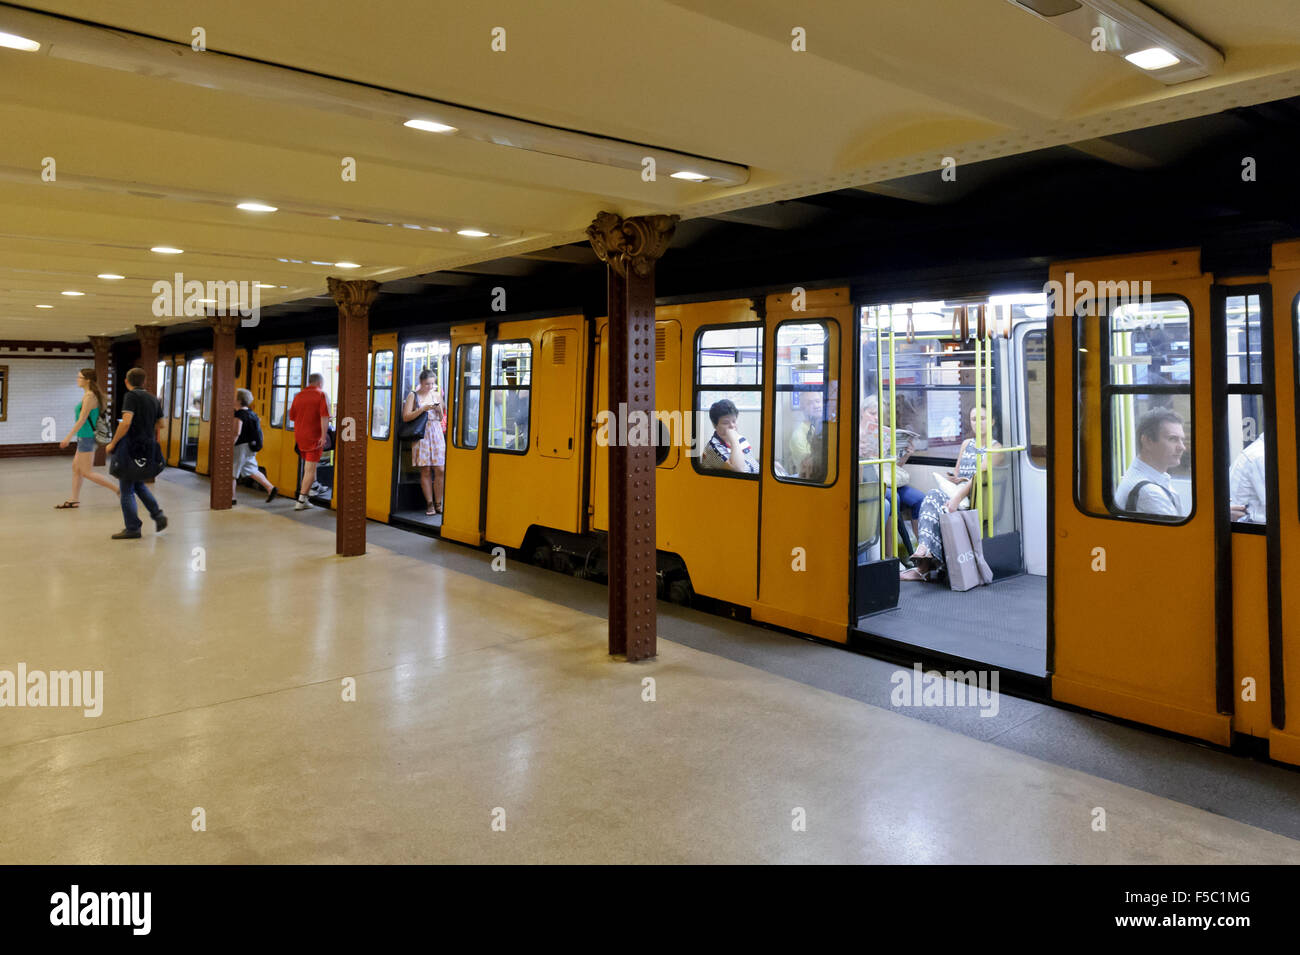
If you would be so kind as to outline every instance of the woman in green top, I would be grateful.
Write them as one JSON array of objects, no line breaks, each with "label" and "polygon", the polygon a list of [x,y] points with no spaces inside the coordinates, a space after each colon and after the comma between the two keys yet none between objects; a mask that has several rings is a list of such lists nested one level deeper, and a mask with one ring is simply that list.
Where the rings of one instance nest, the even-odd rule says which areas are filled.
[{"label": "woman in green top", "polygon": [[73,461],[73,480],[71,497],[55,509],[78,508],[80,491],[83,479],[87,479],[112,491],[115,495],[120,493],[118,483],[94,472],[94,459],[97,445],[94,439],[95,426],[107,405],[107,400],[98,383],[95,370],[87,368],[79,371],[76,384],[83,389],[83,396],[75,408],[76,422],[69,434],[59,444],[64,449],[76,437],[76,450]]}]

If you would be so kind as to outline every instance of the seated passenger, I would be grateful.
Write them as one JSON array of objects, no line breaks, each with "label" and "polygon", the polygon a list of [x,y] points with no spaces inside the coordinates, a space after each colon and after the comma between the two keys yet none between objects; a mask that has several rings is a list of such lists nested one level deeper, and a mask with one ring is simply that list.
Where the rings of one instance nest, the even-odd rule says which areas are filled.
[{"label": "seated passenger", "polygon": [[1230,498],[1231,520],[1258,523],[1266,523],[1265,446],[1262,434],[1242,451],[1230,469]]},{"label": "seated passenger", "polygon": [[1151,515],[1161,518],[1176,519],[1186,514],[1183,505],[1172,485],[1172,478],[1168,472],[1179,465],[1186,449],[1183,419],[1169,407],[1151,409],[1139,418],[1137,428],[1137,456],[1115,489],[1113,501],[1116,508],[1126,513]]},{"label": "seated passenger", "polygon": [[727,399],[721,399],[710,406],[709,415],[715,429],[701,452],[701,466],[712,469],[727,469],[743,473],[759,473],[759,464],[748,442],[738,431],[738,410],[733,402]]},{"label": "seated passenger", "polygon": [[[895,452],[893,430],[879,421],[877,396],[868,395],[861,408],[859,440],[859,459],[864,460],[891,458]],[[897,463],[899,512],[898,531],[903,547],[910,552],[911,544],[904,519],[905,509],[910,511],[914,534],[924,494],[909,484],[909,475],[902,467],[913,452],[911,433],[906,431],[906,442],[897,451]],[[876,481],[878,471],[884,481],[883,498],[886,511],[890,508],[890,482],[896,470],[886,465],[878,469],[875,465],[863,465],[861,479],[863,483]]]},{"label": "seated passenger", "polygon": [[918,544],[912,555],[914,567],[900,571],[900,579],[916,581],[938,581],[946,571],[939,517],[944,513],[952,513],[964,506],[969,507],[980,454],[987,453],[990,467],[1001,454],[993,450],[1001,446],[995,439],[989,449],[981,449],[978,444],[985,434],[985,413],[983,409],[972,408],[970,414],[972,437],[965,440],[959,450],[957,465],[953,475],[955,483],[951,496],[940,489],[930,490],[922,500],[919,517]]},{"label": "seated passenger", "polygon": [[802,419],[792,429],[789,442],[790,456],[790,473],[803,480],[821,482],[825,476],[824,444],[825,416],[821,392],[805,392],[800,395]]}]

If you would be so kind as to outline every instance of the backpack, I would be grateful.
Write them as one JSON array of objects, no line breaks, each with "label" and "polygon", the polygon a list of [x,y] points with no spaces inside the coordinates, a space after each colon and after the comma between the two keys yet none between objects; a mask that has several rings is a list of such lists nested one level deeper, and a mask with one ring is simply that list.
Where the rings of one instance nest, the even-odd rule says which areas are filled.
[{"label": "backpack", "polygon": [[93,436],[97,445],[104,446],[108,445],[112,440],[114,430],[112,425],[111,416],[100,409],[96,423],[93,430]]},{"label": "backpack", "polygon": [[260,423],[260,419],[257,414],[249,409],[249,414],[251,417],[251,425],[253,429],[250,439],[248,443],[251,451],[256,453],[262,450],[263,446],[263,434]]}]

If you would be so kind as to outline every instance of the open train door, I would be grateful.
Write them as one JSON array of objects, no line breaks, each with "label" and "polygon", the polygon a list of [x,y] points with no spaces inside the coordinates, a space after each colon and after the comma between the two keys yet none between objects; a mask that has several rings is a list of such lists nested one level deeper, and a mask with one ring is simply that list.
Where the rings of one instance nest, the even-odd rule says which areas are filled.
[{"label": "open train door", "polygon": [[1300,765],[1300,591],[1294,584],[1296,567],[1300,567],[1300,479],[1297,467],[1297,439],[1300,434],[1300,290],[1300,240],[1274,245],[1271,278],[1272,292],[1272,381],[1275,424],[1269,492],[1277,501],[1270,507],[1268,533],[1268,586],[1274,598],[1269,630],[1271,706],[1270,757]]},{"label": "open train door", "polygon": [[1216,618],[1215,458],[1213,441],[1211,276],[1202,274],[1198,249],[1053,264],[1051,271],[1055,401],[1051,453],[1054,457],[1051,596],[1054,641],[1048,645],[1053,698],[1225,745],[1230,742],[1232,647],[1220,644]]},{"label": "open train door", "polygon": [[395,407],[395,374],[398,333],[372,334],[371,347],[367,417],[367,473],[366,510],[368,518],[385,522],[389,521],[393,492],[394,446],[396,442],[393,434],[397,415]]},{"label": "open train door", "polygon": [[486,403],[484,392],[484,364],[487,347],[486,327],[484,323],[452,327],[451,344],[453,394],[449,396],[452,417],[447,440],[444,509],[441,533],[444,537],[478,547],[484,540],[484,512],[485,442],[483,438],[483,413]]},{"label": "open train door", "polygon": [[851,540],[850,504],[856,491],[854,479],[857,445],[852,434],[853,354],[855,327],[848,289],[795,289],[793,294],[770,295],[766,302],[764,397],[764,445],[761,454],[758,598],[753,609],[753,618],[839,642],[847,642]]}]

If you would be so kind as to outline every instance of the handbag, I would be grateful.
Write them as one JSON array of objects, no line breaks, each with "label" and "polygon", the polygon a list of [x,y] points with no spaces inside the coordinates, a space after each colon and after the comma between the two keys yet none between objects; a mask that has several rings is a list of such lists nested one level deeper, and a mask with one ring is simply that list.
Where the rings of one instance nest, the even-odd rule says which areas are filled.
[{"label": "handbag", "polygon": [[940,530],[943,543],[945,564],[951,589],[960,593],[984,584],[992,583],[993,573],[983,555],[982,540],[979,525],[979,516],[974,510],[960,511],[945,512],[940,515]]},{"label": "handbag", "polygon": [[399,423],[397,436],[401,439],[422,440],[424,436],[428,416],[426,412],[409,421],[404,419]]}]

